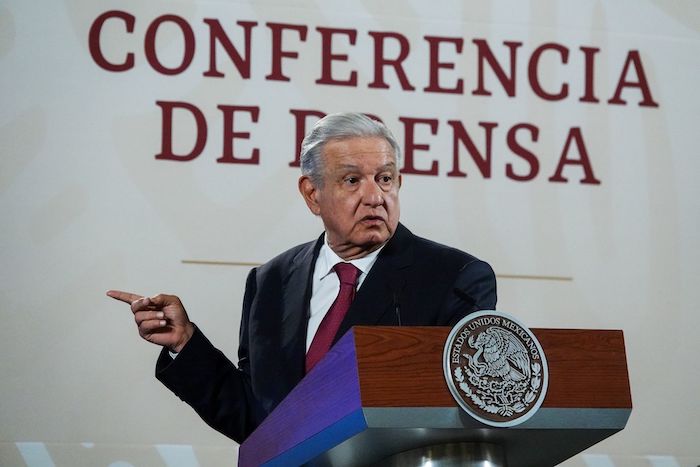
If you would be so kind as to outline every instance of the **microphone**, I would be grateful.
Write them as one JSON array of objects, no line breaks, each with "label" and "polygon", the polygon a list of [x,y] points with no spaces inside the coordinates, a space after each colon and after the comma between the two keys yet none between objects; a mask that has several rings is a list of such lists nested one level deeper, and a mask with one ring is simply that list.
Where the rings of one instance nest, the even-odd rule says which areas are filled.
[{"label": "microphone", "polygon": [[396,277],[392,277],[389,286],[390,291],[392,295],[392,305],[397,322],[397,326],[402,326],[401,317],[400,294],[403,289],[405,282],[403,278]]}]

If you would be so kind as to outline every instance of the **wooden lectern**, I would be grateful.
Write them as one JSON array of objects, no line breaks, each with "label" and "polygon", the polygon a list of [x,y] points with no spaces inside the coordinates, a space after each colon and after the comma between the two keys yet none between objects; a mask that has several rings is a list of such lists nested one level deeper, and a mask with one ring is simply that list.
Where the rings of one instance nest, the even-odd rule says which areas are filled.
[{"label": "wooden lectern", "polygon": [[532,329],[545,352],[549,367],[549,388],[541,407],[528,421],[510,428],[494,428],[478,422],[458,407],[447,387],[443,374],[443,349],[450,327],[360,327],[351,329],[240,447],[239,466],[341,466],[388,465],[388,457],[421,447],[457,443],[486,443],[500,447],[507,467],[543,467],[556,465],[624,428],[632,407],[622,330],[602,330]]}]

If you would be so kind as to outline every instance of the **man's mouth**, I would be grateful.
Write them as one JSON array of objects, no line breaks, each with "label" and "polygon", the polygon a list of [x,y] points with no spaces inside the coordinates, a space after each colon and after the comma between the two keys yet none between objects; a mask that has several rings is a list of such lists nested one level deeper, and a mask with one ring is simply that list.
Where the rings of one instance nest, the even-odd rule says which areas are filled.
[{"label": "man's mouth", "polygon": [[384,218],[381,216],[367,215],[369,216],[364,216],[361,220],[362,223],[373,225],[371,224],[377,224],[384,223]]}]

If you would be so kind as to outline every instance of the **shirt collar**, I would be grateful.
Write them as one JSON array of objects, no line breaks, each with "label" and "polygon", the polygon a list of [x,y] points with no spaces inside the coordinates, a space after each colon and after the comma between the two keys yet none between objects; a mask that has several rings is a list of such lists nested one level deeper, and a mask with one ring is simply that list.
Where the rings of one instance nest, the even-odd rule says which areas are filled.
[{"label": "shirt collar", "polygon": [[385,247],[386,243],[376,250],[361,258],[348,261],[344,260],[335,253],[331,248],[328,243],[327,235],[324,235],[324,242],[320,250],[316,266],[317,270],[321,272],[319,279],[324,278],[333,271],[333,267],[340,262],[347,262],[352,264],[360,270],[362,275],[366,275],[374,264],[380,252]]}]

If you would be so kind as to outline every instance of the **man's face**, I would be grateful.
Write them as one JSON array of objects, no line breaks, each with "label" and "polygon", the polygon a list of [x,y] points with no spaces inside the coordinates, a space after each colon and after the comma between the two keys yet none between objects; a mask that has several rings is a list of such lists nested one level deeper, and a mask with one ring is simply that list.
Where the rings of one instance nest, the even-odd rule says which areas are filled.
[{"label": "man's face", "polygon": [[309,178],[302,176],[299,182],[299,188],[312,212],[321,216],[330,246],[338,255],[347,260],[361,257],[381,246],[393,235],[398,224],[400,210],[398,197],[401,180],[392,147],[383,137],[358,137],[327,142],[323,149],[323,186],[313,186]]}]

